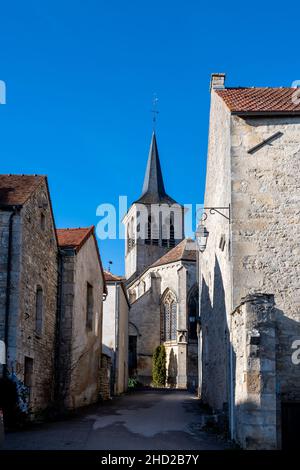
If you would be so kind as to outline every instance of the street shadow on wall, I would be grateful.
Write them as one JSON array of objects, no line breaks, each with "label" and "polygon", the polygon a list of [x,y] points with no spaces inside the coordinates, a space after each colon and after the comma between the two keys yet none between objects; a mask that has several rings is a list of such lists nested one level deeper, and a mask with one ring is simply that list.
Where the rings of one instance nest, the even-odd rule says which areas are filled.
[{"label": "street shadow on wall", "polygon": [[213,277],[213,289],[210,289],[204,277],[202,277],[202,287],[200,299],[201,305],[202,349],[202,372],[203,376],[202,385],[202,391],[201,395],[204,402],[210,404],[215,411],[223,413],[228,413],[229,396],[229,360],[230,356],[229,331],[226,314],[225,293],[221,270],[217,257],[215,258]]}]

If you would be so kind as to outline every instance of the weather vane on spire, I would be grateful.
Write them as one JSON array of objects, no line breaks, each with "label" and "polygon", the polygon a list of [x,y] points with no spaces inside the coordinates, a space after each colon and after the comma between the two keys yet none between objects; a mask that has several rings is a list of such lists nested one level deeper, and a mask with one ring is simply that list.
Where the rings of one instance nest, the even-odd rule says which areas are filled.
[{"label": "weather vane on spire", "polygon": [[157,109],[158,99],[156,94],[153,95],[152,108],[151,112],[153,115],[153,130],[155,130],[157,118],[157,116],[159,113],[159,111]]}]

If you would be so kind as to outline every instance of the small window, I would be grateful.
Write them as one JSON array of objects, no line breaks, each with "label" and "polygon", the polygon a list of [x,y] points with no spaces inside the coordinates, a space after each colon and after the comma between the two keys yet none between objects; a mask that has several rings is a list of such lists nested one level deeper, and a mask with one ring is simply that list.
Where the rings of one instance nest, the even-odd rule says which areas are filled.
[{"label": "small window", "polygon": [[86,327],[88,330],[92,330],[93,326],[93,309],[94,305],[93,296],[93,287],[91,284],[87,283],[87,306],[86,323]]},{"label": "small window", "polygon": [[26,356],[24,358],[24,385],[30,388],[32,387],[33,383],[33,359]]},{"label": "small window", "polygon": [[146,234],[146,238],[145,243],[147,244],[151,244],[151,216],[148,216],[147,230]]},{"label": "small window", "polygon": [[41,213],[40,224],[42,232],[43,231],[45,231],[46,225],[46,218],[44,213]]},{"label": "small window", "polygon": [[35,325],[35,329],[37,334],[40,335],[42,334],[43,326],[43,290],[41,286],[37,286],[36,293],[36,310]]}]

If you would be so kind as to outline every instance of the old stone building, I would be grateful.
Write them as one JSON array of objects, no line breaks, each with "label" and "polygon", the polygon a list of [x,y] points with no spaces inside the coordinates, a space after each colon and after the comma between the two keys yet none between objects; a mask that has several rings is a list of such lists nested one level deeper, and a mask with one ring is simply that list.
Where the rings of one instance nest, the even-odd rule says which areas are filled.
[{"label": "old stone building", "polygon": [[57,229],[57,235],[60,252],[60,284],[59,299],[57,367],[58,371],[57,389],[58,394],[57,399],[62,401],[63,405],[68,408],[75,408],[95,402],[99,399],[102,345],[103,298],[107,292],[101,260],[93,226],[88,228],[62,229]]},{"label": "old stone building", "polygon": [[150,385],[152,378],[152,357],[156,347],[161,344],[165,344],[167,355],[167,381],[169,386],[184,388],[197,386],[197,344],[196,321],[198,297],[198,289],[196,281],[196,250],[193,240],[184,239],[183,207],[168,196],[165,190],[161,169],[155,133],[153,133],[141,197],[131,206],[124,219],[126,235],[126,252],[125,259],[127,286],[131,307],[129,314],[129,372],[131,376],[137,376],[140,382]]},{"label": "old stone building", "polygon": [[127,390],[128,380],[128,332],[129,310],[130,306],[125,285],[124,278],[113,274],[105,270],[105,277],[107,288],[107,296],[103,306],[103,324],[102,353],[111,358],[111,390],[112,394],[121,394]]},{"label": "old stone building", "polygon": [[6,364],[1,373],[10,378],[19,386],[23,384],[26,388],[26,396],[21,404],[21,410],[35,413],[46,408],[53,399],[55,338],[57,303],[57,262],[58,252],[56,234],[47,180],[45,176],[0,175],[0,339],[6,344]]},{"label": "old stone building", "polygon": [[[9,402],[8,384],[14,383],[16,390],[15,399],[17,403],[9,405],[11,411],[4,409],[4,417],[10,416],[15,419],[17,409],[33,419],[47,408],[52,408],[60,404],[71,409],[96,401],[99,397],[102,366],[101,356],[102,348],[102,318],[103,296],[107,293],[103,270],[93,227],[82,229],[56,230],[52,210],[47,180],[45,176],[0,175],[0,342],[2,350],[0,384],[1,402]],[[14,418],[11,412],[14,408]]]},{"label": "old stone building", "polygon": [[205,202],[199,236],[201,250],[199,254],[199,271],[201,328],[199,346],[199,357],[201,368],[200,392],[203,399],[217,412],[227,417],[232,437],[245,448],[274,449],[295,442],[296,424],[299,419],[300,385],[300,366],[294,359],[295,348],[300,337],[299,257],[300,219],[299,215],[300,187],[300,105],[294,88],[225,88],[224,74],[214,74],[211,83],[211,104]]}]

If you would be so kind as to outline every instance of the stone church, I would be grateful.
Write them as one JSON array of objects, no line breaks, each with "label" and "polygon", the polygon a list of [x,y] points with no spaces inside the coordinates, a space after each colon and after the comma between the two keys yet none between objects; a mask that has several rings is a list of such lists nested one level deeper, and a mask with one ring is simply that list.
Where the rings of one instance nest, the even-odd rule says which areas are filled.
[{"label": "stone church", "polygon": [[129,376],[136,376],[141,383],[148,385],[152,382],[152,358],[155,348],[161,344],[165,345],[167,357],[167,385],[171,387],[196,389],[198,380],[197,337],[198,288],[196,276],[196,249],[194,240],[184,238],[184,208],[166,193],[162,174],[155,132],[153,132],[142,192],[141,196],[130,207],[123,221],[126,233],[125,261],[127,289],[131,305],[129,317]]}]

